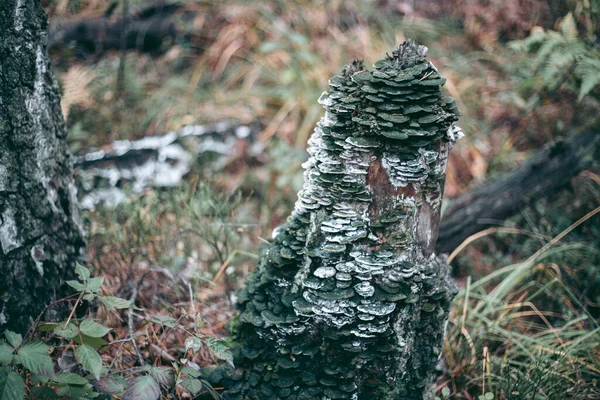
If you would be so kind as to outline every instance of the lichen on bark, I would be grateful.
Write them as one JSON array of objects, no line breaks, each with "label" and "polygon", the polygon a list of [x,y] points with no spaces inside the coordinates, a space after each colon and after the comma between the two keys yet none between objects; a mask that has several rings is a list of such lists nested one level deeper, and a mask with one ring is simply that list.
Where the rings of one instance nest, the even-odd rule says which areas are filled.
[{"label": "lichen on bark", "polygon": [[426,58],[426,48],[407,41],[368,71],[360,60],[354,62],[329,81],[330,89],[318,99],[326,111],[309,141],[309,160],[305,163],[304,184],[292,213],[287,222],[261,250],[258,267],[239,296],[240,317],[234,332],[234,340],[240,344],[236,370],[228,373],[223,380],[227,399],[429,399],[434,366],[439,359],[449,306],[455,292],[445,259],[434,256],[448,151],[461,131],[453,124],[458,118],[457,102],[440,91],[445,80]]},{"label": "lichen on bark", "polygon": [[66,143],[66,130],[60,108],[58,86],[49,65],[46,31],[47,18],[38,1],[30,0],[3,0],[0,4],[0,305],[0,329],[26,330],[33,319],[54,299],[64,294],[64,281],[74,276],[74,264],[81,256],[84,244],[71,177],[71,162]]}]

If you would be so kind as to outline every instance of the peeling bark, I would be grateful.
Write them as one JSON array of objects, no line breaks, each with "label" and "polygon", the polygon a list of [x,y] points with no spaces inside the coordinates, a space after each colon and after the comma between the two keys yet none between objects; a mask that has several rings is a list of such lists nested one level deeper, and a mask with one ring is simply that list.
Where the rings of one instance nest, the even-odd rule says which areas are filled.
[{"label": "peeling bark", "polygon": [[439,358],[449,306],[455,292],[446,261],[433,255],[437,234],[448,150],[460,131],[454,125],[458,115],[455,101],[441,94],[440,87],[445,81],[425,58],[426,48],[407,41],[385,59],[375,63],[375,70],[364,70],[362,62],[356,61],[330,80],[331,89],[318,100],[327,110],[309,141],[309,159],[305,165],[304,185],[288,223],[276,232],[270,244],[261,250],[258,268],[239,297],[241,315],[233,334],[240,347],[236,362],[238,369],[227,374],[223,380],[227,399],[430,399],[434,367]]},{"label": "peeling bark", "polygon": [[77,210],[74,187],[71,180],[71,163],[66,144],[66,131],[60,108],[58,86],[50,69],[47,51],[46,16],[37,0],[3,0],[0,5],[0,277],[0,331],[7,329],[24,331],[43,308],[54,299],[63,294],[64,280],[72,277],[74,262],[80,255],[84,243]]}]

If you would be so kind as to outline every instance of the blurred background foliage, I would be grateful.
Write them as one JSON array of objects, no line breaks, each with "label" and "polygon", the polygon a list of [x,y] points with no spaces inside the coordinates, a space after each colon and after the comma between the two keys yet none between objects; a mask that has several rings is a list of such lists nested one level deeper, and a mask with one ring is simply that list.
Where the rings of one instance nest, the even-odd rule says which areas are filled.
[{"label": "blurred background foliage", "polygon": [[[459,123],[466,135],[452,151],[445,192],[450,199],[519,164],[545,143],[600,127],[600,3],[596,0],[406,0],[325,1],[311,0],[234,1],[186,0],[158,3],[136,0],[44,0],[50,19],[51,56],[61,85],[63,112],[68,122],[70,149],[78,154],[107,147],[112,141],[157,135],[189,125],[232,120],[256,127],[256,141],[265,146],[261,157],[249,157],[242,145],[215,167],[206,159],[197,161],[183,188],[145,192],[117,209],[99,208],[85,214],[89,235],[90,264],[116,293],[139,274],[156,274],[156,283],[143,287],[137,301],[151,313],[196,319],[187,312],[187,290],[158,277],[165,269],[193,283],[197,307],[204,322],[203,333],[221,336],[232,313],[229,301],[254,265],[258,245],[287,217],[302,183],[301,163],[306,160],[305,145],[323,111],[316,100],[342,66],[358,57],[371,64],[408,37],[428,46],[430,58],[447,79],[446,90],[460,102],[463,115]],[[597,381],[600,376],[600,218],[590,212],[600,206],[600,177],[591,169],[573,179],[571,186],[534,203],[499,226],[519,229],[527,235],[495,232],[467,246],[452,262],[461,290],[452,313],[437,385],[440,398],[465,399],[600,399]],[[167,12],[155,18],[168,18],[168,35],[149,44],[137,33],[138,46],[129,49],[103,48],[68,39],[64,28],[91,18],[110,25],[122,18],[125,1],[131,21],[154,5]],[[160,346],[181,357],[184,337],[162,335]],[[211,362],[210,355],[201,352],[190,359],[202,366]],[[157,339],[145,330],[148,347]]]}]

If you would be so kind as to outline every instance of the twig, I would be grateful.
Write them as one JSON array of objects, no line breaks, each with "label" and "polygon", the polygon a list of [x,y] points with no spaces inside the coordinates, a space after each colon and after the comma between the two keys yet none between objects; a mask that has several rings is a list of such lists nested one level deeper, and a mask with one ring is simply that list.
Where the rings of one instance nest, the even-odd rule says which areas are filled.
[{"label": "twig", "polygon": [[115,340],[110,342],[105,345],[108,346],[119,343],[124,343],[132,340],[128,337],[124,339]]},{"label": "twig", "polygon": [[74,294],[64,298],[56,300],[51,303],[44,308],[38,315],[29,329],[25,336],[25,341],[32,337],[36,330],[42,318],[46,311],[57,304],[70,301],[74,297],[78,294]]},{"label": "twig", "polygon": [[600,177],[592,172],[588,170],[585,170],[579,175],[590,178],[593,181],[599,185],[600,185]]},{"label": "twig", "polygon": [[217,282],[219,279],[223,274],[233,259],[237,254],[245,255],[247,256],[256,258],[256,255],[251,253],[236,249],[234,250],[233,250],[229,256],[221,266],[217,272],[212,280],[213,283]]},{"label": "twig", "polygon": [[[142,366],[146,364],[141,354],[134,335],[134,327],[133,318],[134,314],[133,312],[133,308],[129,308],[127,314],[128,312],[128,324],[129,336],[131,340],[132,345],[136,353],[139,362]],[[130,300],[131,304],[134,305],[138,292],[137,286],[133,286],[132,293]]]},{"label": "twig", "polygon": [[[121,341],[118,349],[109,366],[109,371],[112,370],[113,367],[115,363],[119,357],[121,351],[125,342],[125,341]],[[128,338],[126,341],[130,341],[132,339]]]},{"label": "twig", "polygon": [[176,358],[171,355],[157,345],[155,344],[151,344],[150,347],[155,353],[166,361],[171,362],[177,362]]},{"label": "twig", "polygon": [[164,275],[175,283],[177,283],[177,278],[167,269],[165,268],[153,267],[152,266],[151,271],[154,272],[160,273]]},{"label": "twig", "polygon": [[192,286],[190,282],[187,282],[188,286],[189,293],[190,299],[190,311],[192,315],[194,322],[194,323],[197,327],[197,321],[195,304]]},{"label": "twig", "polygon": [[73,316],[75,312],[76,308],[84,295],[85,292],[81,292],[77,299],[69,316],[63,328],[64,329],[66,328]]}]

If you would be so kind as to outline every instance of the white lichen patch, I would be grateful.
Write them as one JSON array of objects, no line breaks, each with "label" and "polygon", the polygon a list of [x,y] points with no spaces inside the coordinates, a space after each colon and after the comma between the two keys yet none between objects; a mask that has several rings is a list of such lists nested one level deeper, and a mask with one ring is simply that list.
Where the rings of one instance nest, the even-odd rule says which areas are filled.
[{"label": "white lichen patch", "polygon": [[0,326],[6,324],[8,321],[7,317],[5,313],[5,306],[3,306],[2,311],[0,313]]},{"label": "white lichen patch", "polygon": [[3,254],[7,254],[11,251],[22,246],[22,239],[15,218],[14,209],[10,208],[5,208],[0,215],[0,246]]},{"label": "white lichen patch", "polygon": [[25,17],[24,18],[26,4],[25,6],[25,0],[17,0],[14,15],[15,27],[15,31],[18,32],[22,31]]},{"label": "white lichen patch", "polygon": [[43,246],[39,245],[34,245],[31,249],[30,254],[34,262],[36,269],[40,275],[40,276],[44,276],[43,261],[45,260],[45,256],[43,248]]},{"label": "white lichen patch", "polygon": [[45,124],[53,124],[49,119],[49,113],[47,109],[48,101],[46,91],[45,77],[48,72],[48,67],[43,46],[38,44],[35,51],[36,57],[35,64],[36,72],[33,90],[25,100],[26,109],[31,118],[33,138],[36,150],[36,180],[41,182],[46,191],[47,199],[49,205],[54,212],[59,212],[58,197],[57,189],[52,183],[54,176],[58,173],[55,166],[56,162],[54,158],[58,151],[57,149],[60,145],[57,138],[45,130]]},{"label": "white lichen patch", "polygon": [[120,204],[125,201],[126,197],[125,193],[121,189],[114,187],[110,188],[104,189],[99,189],[92,192],[84,196],[80,201],[79,206],[83,209],[90,210],[94,210],[98,204],[102,204],[106,207],[110,208],[114,208]]},{"label": "white lichen patch", "polygon": [[6,165],[0,164],[0,192],[9,191],[10,189],[10,191],[14,190],[14,189],[16,182],[15,182],[9,178],[8,169]]}]

